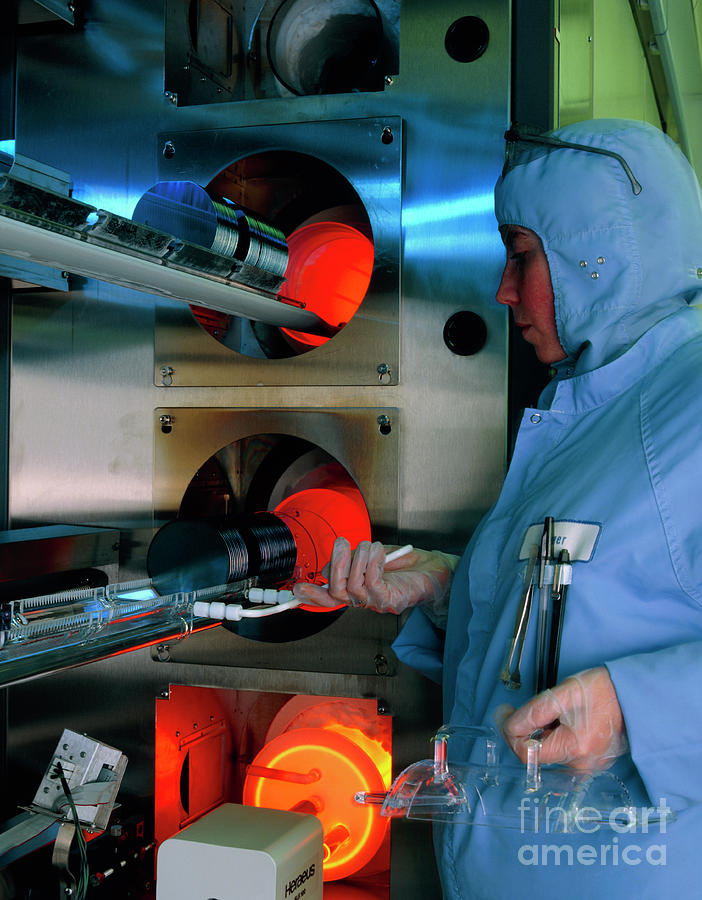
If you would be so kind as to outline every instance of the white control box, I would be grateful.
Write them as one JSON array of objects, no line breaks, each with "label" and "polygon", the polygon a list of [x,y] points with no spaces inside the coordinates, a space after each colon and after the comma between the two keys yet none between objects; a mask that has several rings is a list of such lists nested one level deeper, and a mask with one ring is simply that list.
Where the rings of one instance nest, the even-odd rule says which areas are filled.
[{"label": "white control box", "polygon": [[322,853],[323,832],[321,822],[315,816],[233,804],[223,804],[162,843],[157,856],[156,900],[297,900],[323,900]]}]

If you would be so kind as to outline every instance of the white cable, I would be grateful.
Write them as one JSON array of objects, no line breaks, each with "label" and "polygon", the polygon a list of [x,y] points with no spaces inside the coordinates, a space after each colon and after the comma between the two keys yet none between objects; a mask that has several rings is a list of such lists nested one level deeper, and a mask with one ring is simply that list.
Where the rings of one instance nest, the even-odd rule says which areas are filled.
[{"label": "white cable", "polygon": [[[194,617],[233,621],[239,621],[243,618],[259,618],[271,616],[300,606],[302,601],[295,599],[292,591],[258,588],[250,588],[247,593],[247,599],[252,603],[271,604],[265,608],[253,609],[245,609],[239,604],[226,604],[220,601],[211,602],[197,601],[193,604],[192,610]],[[409,553],[413,550],[413,546],[408,544],[393,551],[387,555],[385,562],[390,562]],[[325,584],[322,588],[329,588]]]},{"label": "white cable", "polygon": [[[239,604],[227,604],[220,602],[207,603],[200,601],[193,604],[193,616],[219,620],[238,621],[244,618],[259,618],[274,615],[299,606],[301,601],[292,599],[267,608],[251,609],[245,609]],[[279,592],[289,594],[292,592]]]}]

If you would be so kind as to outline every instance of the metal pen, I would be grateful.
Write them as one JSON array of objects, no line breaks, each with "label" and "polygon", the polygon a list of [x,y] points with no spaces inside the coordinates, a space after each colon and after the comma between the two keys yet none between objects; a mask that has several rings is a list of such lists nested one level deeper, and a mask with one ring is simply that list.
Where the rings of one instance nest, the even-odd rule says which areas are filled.
[{"label": "metal pen", "polygon": [[[526,567],[523,585],[506,662],[500,676],[501,681],[507,686],[513,689],[518,689],[521,685],[521,681],[519,669],[530,612],[533,593],[533,578],[539,551],[538,545],[532,545]],[[516,668],[512,668],[517,653]]]}]

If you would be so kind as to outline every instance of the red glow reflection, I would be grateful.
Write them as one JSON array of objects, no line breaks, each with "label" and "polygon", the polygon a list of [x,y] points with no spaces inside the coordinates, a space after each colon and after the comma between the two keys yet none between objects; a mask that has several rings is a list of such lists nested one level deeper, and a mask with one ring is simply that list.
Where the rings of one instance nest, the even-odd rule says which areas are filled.
[{"label": "red glow reflection", "polygon": [[[387,828],[387,821],[379,817],[375,809],[355,803],[354,796],[358,790],[383,791],[387,785],[374,760],[359,744],[360,739],[368,746],[365,736],[359,730],[355,740],[330,728],[340,727],[331,721],[328,728],[300,728],[285,732],[267,743],[255,758],[245,781],[243,799],[245,804],[276,809],[296,810],[313,808],[324,828],[324,881],[337,880],[355,874],[373,858],[383,843]],[[390,771],[390,756],[384,751],[383,769]],[[382,747],[374,741],[373,753],[378,754]]]},{"label": "red glow reflection", "polygon": [[[371,240],[353,226],[335,222],[314,222],[296,229],[288,238],[289,260],[285,275],[286,280],[278,296],[299,301],[335,329],[339,329],[349,322],[359,307],[368,289],[374,261],[374,248]],[[309,350],[326,342],[329,338],[286,329],[281,329],[293,346],[302,351]]]}]

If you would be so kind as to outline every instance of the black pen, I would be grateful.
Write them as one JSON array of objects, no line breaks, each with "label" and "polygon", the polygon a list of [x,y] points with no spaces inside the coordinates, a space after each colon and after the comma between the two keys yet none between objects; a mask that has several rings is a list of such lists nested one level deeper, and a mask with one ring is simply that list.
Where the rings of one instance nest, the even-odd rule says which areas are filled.
[{"label": "black pen", "polygon": [[548,626],[551,590],[549,590],[545,582],[546,567],[551,563],[554,535],[554,517],[546,516],[542,534],[539,564],[539,600],[537,626],[536,683],[536,693],[540,692],[546,687]]},{"label": "black pen", "polygon": [[568,583],[563,582],[566,566],[570,569],[570,559],[569,552],[564,549],[559,554],[554,580],[552,596],[553,600],[548,660],[548,668],[545,687],[550,688],[557,684],[561,642],[568,587]]}]

